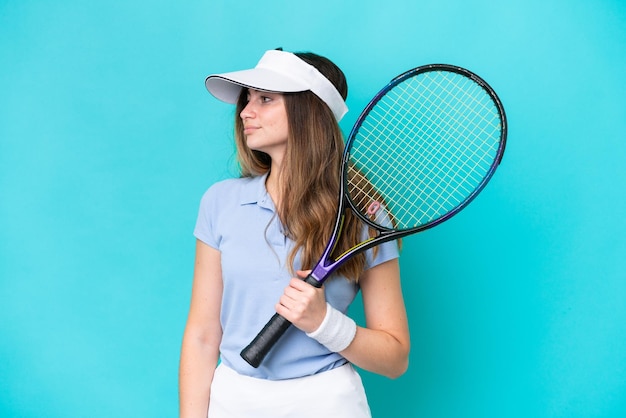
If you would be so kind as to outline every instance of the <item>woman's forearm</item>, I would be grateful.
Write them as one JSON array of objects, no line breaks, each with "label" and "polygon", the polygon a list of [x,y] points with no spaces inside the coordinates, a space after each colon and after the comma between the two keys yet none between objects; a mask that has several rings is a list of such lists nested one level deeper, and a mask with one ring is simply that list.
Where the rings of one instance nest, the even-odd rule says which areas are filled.
[{"label": "woman's forearm", "polygon": [[408,369],[408,363],[409,345],[408,341],[401,342],[385,331],[375,330],[361,327],[357,327],[357,331],[353,341],[341,354],[354,365],[365,370],[392,378],[396,378],[402,375]]},{"label": "woman's forearm", "polygon": [[207,341],[207,339],[197,335],[192,331],[186,330],[184,335],[181,353],[179,372],[179,418],[206,418],[208,409],[211,383],[218,359],[218,346],[214,343]]}]

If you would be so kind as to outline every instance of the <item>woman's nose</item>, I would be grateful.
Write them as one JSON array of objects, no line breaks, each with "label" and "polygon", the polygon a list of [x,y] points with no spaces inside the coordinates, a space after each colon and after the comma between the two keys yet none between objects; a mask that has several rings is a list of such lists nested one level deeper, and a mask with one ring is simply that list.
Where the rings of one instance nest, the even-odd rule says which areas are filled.
[{"label": "woman's nose", "polygon": [[247,102],[249,103],[244,107],[240,113],[241,120],[242,119],[252,118],[254,115],[254,110],[252,104],[251,106],[251,102]]}]

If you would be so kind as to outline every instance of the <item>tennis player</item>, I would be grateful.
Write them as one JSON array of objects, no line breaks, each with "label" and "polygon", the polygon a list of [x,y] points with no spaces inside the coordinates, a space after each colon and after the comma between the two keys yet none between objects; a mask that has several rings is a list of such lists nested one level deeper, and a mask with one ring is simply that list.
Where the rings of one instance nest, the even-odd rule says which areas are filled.
[{"label": "tennis player", "polygon": [[[302,281],[317,260],[332,233],[338,200],[343,139],[338,123],[346,112],[347,85],[343,72],[327,58],[311,53],[292,53],[279,50],[268,50],[253,69],[208,76],[206,89],[219,100],[236,105],[234,131],[241,177],[214,183],[202,197],[195,230],[196,256],[190,308],[182,345],[179,376],[180,418],[267,417],[371,417],[370,409],[360,377],[353,366],[396,379],[408,368],[409,332],[400,282],[397,242],[392,241],[352,258],[318,289]],[[276,344],[258,368],[251,367],[239,355],[276,311],[294,324]],[[349,210],[342,239],[336,250],[337,255],[359,242],[367,231]],[[345,314],[360,290],[363,301],[366,326],[359,326]]]}]

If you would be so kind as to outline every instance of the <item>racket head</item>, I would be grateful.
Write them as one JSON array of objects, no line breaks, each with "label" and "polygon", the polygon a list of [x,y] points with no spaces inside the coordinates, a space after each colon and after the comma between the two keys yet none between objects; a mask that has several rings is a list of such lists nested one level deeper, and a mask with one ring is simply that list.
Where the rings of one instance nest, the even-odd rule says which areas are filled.
[{"label": "racket head", "polygon": [[412,69],[396,77],[371,100],[357,120],[348,138],[343,163],[343,188],[348,205],[365,223],[379,231],[382,237],[397,238],[432,227],[450,218],[469,204],[490,180],[501,160],[506,146],[507,124],[503,106],[495,91],[479,76],[461,67],[444,64],[431,64]]}]

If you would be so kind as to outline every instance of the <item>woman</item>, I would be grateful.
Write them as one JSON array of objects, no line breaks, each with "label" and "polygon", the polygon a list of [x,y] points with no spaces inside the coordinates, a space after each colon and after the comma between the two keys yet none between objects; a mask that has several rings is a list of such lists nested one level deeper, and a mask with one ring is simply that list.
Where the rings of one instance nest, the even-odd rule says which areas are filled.
[{"label": "woman", "polygon": [[[182,345],[180,368],[180,417],[289,417],[326,416],[355,418],[371,416],[361,381],[352,365],[393,378],[403,375],[408,365],[409,333],[400,284],[397,242],[386,243],[346,263],[319,290],[301,280],[315,264],[332,232],[339,188],[339,175],[343,141],[338,122],[346,112],[347,85],[342,71],[326,58],[310,53],[292,53],[277,50],[267,51],[254,69],[208,76],[205,87],[221,101],[236,103],[235,136],[242,177],[215,183],[203,196],[195,232],[197,241],[191,305]],[[257,369],[250,366],[238,355],[276,311],[293,324]],[[350,214],[344,228],[344,240],[338,244],[337,254],[358,242],[367,230]],[[359,327],[345,313],[359,289],[362,293],[367,327]]]}]

